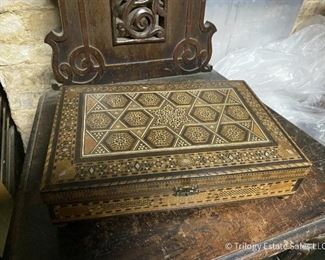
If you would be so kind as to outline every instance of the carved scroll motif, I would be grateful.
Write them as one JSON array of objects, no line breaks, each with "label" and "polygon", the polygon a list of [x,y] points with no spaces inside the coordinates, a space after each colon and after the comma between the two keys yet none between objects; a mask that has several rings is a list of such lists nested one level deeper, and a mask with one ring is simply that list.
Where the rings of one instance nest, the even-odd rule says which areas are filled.
[{"label": "carved scroll motif", "polygon": [[[103,74],[105,66],[105,59],[101,51],[89,44],[89,33],[87,27],[87,19],[85,7],[85,0],[78,0],[79,20],[80,20],[82,35],[82,45],[79,46],[72,50],[68,57],[66,62],[59,62],[59,58],[56,52],[54,52],[52,61],[53,65],[53,69],[58,81],[64,83],[86,84],[90,83],[97,78],[100,78]],[[59,2],[61,13],[63,31],[63,35],[53,32],[50,33],[44,41],[48,42],[51,46],[55,46],[56,42],[62,42],[66,41],[69,33],[69,22],[68,20],[66,3],[64,0],[60,0]]]},{"label": "carved scroll motif", "polygon": [[165,38],[165,19],[166,15],[165,4],[165,0],[112,0],[113,18],[115,25],[114,31],[115,35],[114,41],[118,44],[129,42],[159,41],[163,41]]},{"label": "carved scroll motif", "polygon": [[[212,52],[212,35],[216,32],[216,28],[212,23],[208,22],[204,23],[204,16],[205,0],[190,0],[188,5],[187,12],[187,24],[188,24],[184,39],[177,44],[174,50],[173,57],[175,63],[178,68],[185,73],[193,73],[201,71],[211,71],[213,67],[208,65],[211,58]],[[199,23],[197,27],[199,32],[196,32],[191,34],[189,30],[192,26],[191,25],[193,22],[193,16],[198,12],[199,14],[199,19],[194,20]],[[192,34],[197,35],[203,34],[202,33],[207,35],[207,40],[203,41],[201,39],[193,37]],[[200,10],[196,10],[193,5],[193,1],[197,1],[200,2]]]},{"label": "carved scroll motif", "polygon": [[98,77],[100,78],[103,73],[103,69],[105,66],[104,58],[101,52],[93,47],[81,46],[74,50],[71,54],[69,58],[69,63],[64,62],[59,65],[59,73],[65,80],[70,81],[76,77],[80,78],[80,81],[74,81],[77,83],[83,83],[83,84],[91,82]]},{"label": "carved scroll motif", "polygon": [[62,24],[62,32],[52,31],[45,39],[46,43],[50,44],[53,50],[52,66],[55,77],[59,83],[68,84],[101,84],[180,75],[204,71],[210,71],[212,67],[208,65],[212,53],[211,38],[216,29],[211,23],[204,23],[205,0],[62,0],[58,0]]},{"label": "carved scroll motif", "polygon": [[174,51],[174,60],[176,65],[182,70],[189,73],[204,70],[208,71],[212,69],[207,66],[209,61],[209,55],[208,50],[201,47],[199,42],[195,39],[191,38],[187,38],[180,42],[176,47]]}]

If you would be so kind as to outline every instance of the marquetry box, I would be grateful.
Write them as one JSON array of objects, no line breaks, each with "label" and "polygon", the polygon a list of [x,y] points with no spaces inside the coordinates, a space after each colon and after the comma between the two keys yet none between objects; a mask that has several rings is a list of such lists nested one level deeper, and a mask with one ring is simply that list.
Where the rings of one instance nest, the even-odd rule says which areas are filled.
[{"label": "marquetry box", "polygon": [[92,86],[71,86],[63,87],[58,102],[41,188],[42,198],[49,207],[54,223],[124,214],[176,209],[210,205],[217,203],[243,200],[273,196],[285,196],[294,193],[311,166],[310,162],[244,82],[240,81],[214,81],[201,80],[193,81],[146,84],[127,84]]}]

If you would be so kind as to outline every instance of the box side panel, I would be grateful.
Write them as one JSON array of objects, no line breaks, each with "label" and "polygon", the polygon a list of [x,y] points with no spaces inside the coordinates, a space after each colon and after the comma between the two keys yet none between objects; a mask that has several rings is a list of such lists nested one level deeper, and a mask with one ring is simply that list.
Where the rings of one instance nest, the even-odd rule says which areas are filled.
[{"label": "box side panel", "polygon": [[[91,219],[125,214],[178,209],[194,207],[206,206],[220,203],[253,199],[276,196],[282,197],[292,194],[297,190],[302,180],[309,170],[308,168],[284,170],[273,174],[264,172],[256,173],[256,179],[248,182],[243,180],[236,181],[236,175],[233,181],[225,182],[218,175],[213,181],[208,179],[204,180],[196,180],[190,179],[189,182],[179,183],[175,182],[173,188],[169,184],[162,182],[148,193],[133,190],[133,195],[119,196],[106,195],[106,199],[102,198],[97,200],[89,201],[76,201],[72,203],[53,203],[50,208],[54,222],[65,222],[86,219]],[[260,178],[265,175],[270,174],[267,178]]]}]

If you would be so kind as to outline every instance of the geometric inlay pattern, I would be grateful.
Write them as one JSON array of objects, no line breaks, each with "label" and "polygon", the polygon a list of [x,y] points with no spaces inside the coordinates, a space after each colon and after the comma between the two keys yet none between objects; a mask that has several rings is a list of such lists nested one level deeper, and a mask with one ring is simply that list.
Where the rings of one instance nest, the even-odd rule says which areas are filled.
[{"label": "geometric inlay pattern", "polygon": [[208,143],[212,135],[210,132],[203,127],[201,126],[188,126],[185,131],[184,133],[184,137],[190,142],[193,144],[204,144]]},{"label": "geometric inlay pattern", "polygon": [[108,128],[112,121],[112,119],[110,115],[104,112],[96,112],[98,113],[93,113],[87,117],[86,122],[86,126],[90,129],[96,130],[97,129],[104,129]]},{"label": "geometric inlay pattern", "polygon": [[107,93],[85,94],[84,104],[82,142],[82,157],[103,156],[126,153],[130,155],[151,151],[162,151],[170,149],[193,149],[197,146],[211,148],[221,146],[230,146],[257,143],[266,143],[271,142],[262,129],[233,89],[208,89],[181,91],[174,90],[168,91],[148,91],[111,94]]},{"label": "geometric inlay pattern", "polygon": [[[273,180],[270,172],[274,171],[277,177],[286,179],[287,169],[297,176],[297,169],[311,165],[245,83],[237,81],[217,81],[197,80],[189,82],[174,82],[142,84],[87,86],[75,88],[63,86],[58,103],[46,160],[42,187],[48,192],[53,190],[58,191],[57,187],[63,187],[62,192],[70,186],[76,194],[68,195],[75,201],[77,193],[89,202],[94,198],[92,192],[79,192],[85,188],[101,187],[97,193],[107,197],[106,190],[118,196],[134,186],[139,192],[151,190],[158,193],[158,183],[163,184],[167,179],[168,187],[183,186],[191,176],[201,181],[207,177],[206,181],[210,186],[210,178],[226,176],[222,183],[232,182],[233,187],[238,187],[232,181],[238,177],[244,182]],[[59,192],[54,197],[66,201],[66,194]],[[122,184],[123,188],[119,194],[115,188]],[[146,182],[153,183],[147,187]]]},{"label": "geometric inlay pattern", "polygon": [[228,106],[226,109],[226,113],[231,117],[236,120],[248,120],[250,117],[246,110],[241,106],[237,105],[232,105],[234,106]]},{"label": "geometric inlay pattern", "polygon": [[119,132],[113,132],[109,133],[106,139],[105,138],[105,143],[110,150],[113,151],[126,151],[131,150],[136,142],[136,138],[128,131],[121,131]]},{"label": "geometric inlay pattern", "polygon": [[129,111],[123,116],[122,121],[127,125],[131,127],[137,127],[146,126],[151,116],[146,113],[146,112],[139,110],[132,110],[134,111]]},{"label": "geometric inlay pattern", "polygon": [[247,139],[247,131],[237,125],[233,124],[228,124],[230,125],[222,125],[220,129],[220,135],[222,136],[231,142],[241,142]]},{"label": "geometric inlay pattern", "polygon": [[151,144],[152,147],[171,147],[173,144],[175,137],[173,133],[169,130],[167,128],[163,128],[161,129],[153,129],[149,131],[145,139],[147,141]]},{"label": "geometric inlay pattern", "polygon": [[213,109],[208,106],[203,106],[205,107],[198,107],[192,110],[192,116],[199,120],[203,122],[214,122],[218,119],[219,113]]}]

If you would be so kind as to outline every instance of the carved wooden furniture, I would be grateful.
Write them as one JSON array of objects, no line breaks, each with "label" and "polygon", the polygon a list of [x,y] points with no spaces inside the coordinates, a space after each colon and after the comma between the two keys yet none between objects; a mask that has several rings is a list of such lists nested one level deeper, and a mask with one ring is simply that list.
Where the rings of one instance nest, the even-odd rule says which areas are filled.
[{"label": "carved wooden furniture", "polygon": [[[303,150],[313,163],[312,171],[305,179],[295,195],[287,199],[270,198],[221,204],[203,208],[110,217],[106,219],[76,222],[60,228],[52,225],[47,207],[41,200],[39,191],[42,174],[55,111],[55,107],[59,92],[51,90],[45,94],[40,101],[28,149],[22,177],[22,184],[18,194],[18,199],[7,252],[5,259],[62,260],[69,259],[132,259],[210,259],[232,253],[238,258],[245,259],[262,258],[277,252],[260,247],[254,247],[259,250],[240,250],[236,252],[236,247],[227,249],[225,243],[245,242],[249,244],[280,243],[307,241],[325,232],[325,211],[324,166],[325,148],[286,120],[272,112],[292,138]],[[214,72],[182,77],[175,77],[166,81],[171,81],[224,79]],[[163,78],[154,82],[163,82]]]},{"label": "carved wooden furniture", "polygon": [[208,22],[204,23],[205,0],[68,0],[59,0],[62,23],[62,33],[51,32],[47,37],[45,41],[53,47],[53,71],[58,82],[66,84],[72,84],[105,83],[161,77],[192,73],[212,70],[208,63],[212,54],[211,41],[212,35],[216,31],[215,26]]},{"label": "carved wooden furniture", "polygon": [[163,84],[126,83],[112,84],[107,83],[192,73],[212,70],[208,63],[211,56],[211,38],[216,29],[211,23],[204,23],[205,0],[70,0],[59,0],[62,22],[62,33],[49,33],[45,41],[53,47],[53,67],[57,81],[66,84],[61,87],[44,172],[41,189],[43,200],[49,206],[54,223],[124,214],[212,205],[216,203],[293,194],[311,167],[309,161],[264,107],[245,83],[207,80],[199,81],[190,80],[180,83],[165,80]]}]

